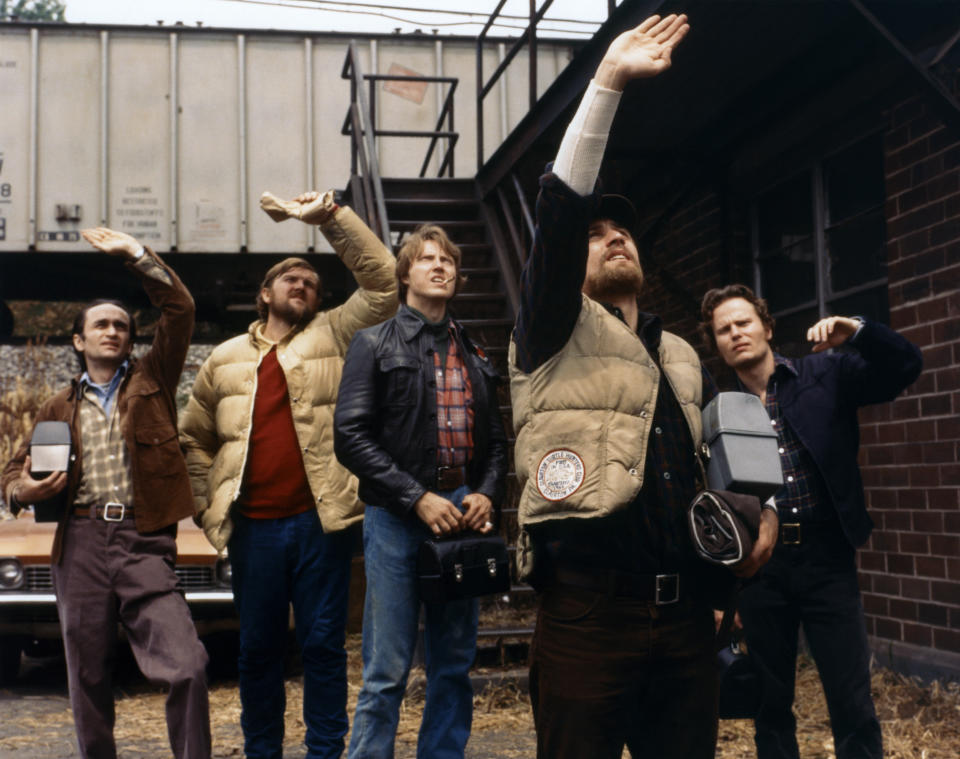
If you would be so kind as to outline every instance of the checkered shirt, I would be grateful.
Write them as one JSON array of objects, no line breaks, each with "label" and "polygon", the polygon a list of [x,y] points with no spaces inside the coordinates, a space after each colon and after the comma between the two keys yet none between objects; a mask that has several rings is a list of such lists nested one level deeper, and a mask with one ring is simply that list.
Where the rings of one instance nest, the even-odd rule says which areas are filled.
[{"label": "checkered shirt", "polygon": [[82,458],[81,477],[75,503],[86,507],[116,502],[128,505],[132,503],[133,491],[129,455],[120,430],[119,403],[112,403],[111,414],[107,415],[96,392],[84,381],[80,387],[81,396],[79,409]]},{"label": "checkered shirt", "polygon": [[465,466],[472,458],[474,417],[472,389],[465,365],[460,356],[458,341],[454,325],[450,322],[445,366],[441,369],[439,352],[433,351],[436,383],[438,466],[445,467]]},{"label": "checkered shirt", "polygon": [[826,521],[832,518],[829,498],[821,476],[811,456],[781,413],[777,397],[778,380],[797,376],[797,372],[791,360],[775,354],[775,370],[768,381],[765,406],[777,433],[781,463],[785,484],[774,496],[781,523]]}]

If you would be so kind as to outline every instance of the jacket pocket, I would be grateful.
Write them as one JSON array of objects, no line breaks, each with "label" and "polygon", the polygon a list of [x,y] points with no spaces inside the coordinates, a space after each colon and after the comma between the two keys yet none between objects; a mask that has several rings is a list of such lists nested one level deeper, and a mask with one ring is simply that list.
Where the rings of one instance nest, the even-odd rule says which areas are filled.
[{"label": "jacket pocket", "polygon": [[136,449],[135,453],[137,472],[142,477],[159,477],[176,475],[179,471],[177,465],[181,457],[176,428],[168,422],[141,426],[135,430]]},{"label": "jacket pocket", "polygon": [[383,380],[384,391],[382,397],[383,405],[408,405],[413,402],[420,390],[420,363],[416,357],[407,355],[392,355],[378,359],[377,364],[378,370]]}]

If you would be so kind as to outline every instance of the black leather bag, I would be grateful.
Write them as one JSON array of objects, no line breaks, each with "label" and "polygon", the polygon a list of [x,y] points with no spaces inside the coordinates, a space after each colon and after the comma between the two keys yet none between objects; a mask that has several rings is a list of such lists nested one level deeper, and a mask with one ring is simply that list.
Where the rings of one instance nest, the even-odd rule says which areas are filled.
[{"label": "black leather bag", "polygon": [[510,576],[507,549],[504,539],[498,536],[468,533],[445,539],[431,538],[421,544],[418,555],[417,572],[420,598],[426,602],[443,602],[503,592],[510,590]]},{"label": "black leather bag", "polygon": [[720,649],[717,655],[717,662],[719,681],[719,718],[724,719],[753,719],[759,711],[761,695],[761,684],[759,674],[748,654],[741,649],[739,643],[734,642]]}]

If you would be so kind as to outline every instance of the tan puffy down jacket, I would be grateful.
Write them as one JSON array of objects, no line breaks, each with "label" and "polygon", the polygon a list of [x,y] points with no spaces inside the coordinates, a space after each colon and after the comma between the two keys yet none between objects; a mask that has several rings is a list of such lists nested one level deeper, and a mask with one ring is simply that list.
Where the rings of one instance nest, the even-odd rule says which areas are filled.
[{"label": "tan puffy down jacket", "polygon": [[[515,366],[515,344],[511,342],[509,360],[515,441],[515,467],[521,490],[518,519],[522,526],[554,519],[603,517],[627,506],[637,495],[643,483],[648,442],[659,385],[660,371],[633,330],[596,302],[583,295],[581,311],[571,337],[561,350],[529,375]],[[658,356],[697,446],[702,434],[700,409],[702,390],[701,366],[695,350],[681,338],[664,331]],[[550,491],[549,475],[552,467],[563,475]]]},{"label": "tan puffy down jacket", "polygon": [[[397,307],[395,258],[350,208],[342,207],[320,228],[346,266],[355,274],[359,287],[342,306],[318,313],[304,329],[292,331],[277,344],[277,357],[286,377],[293,419],[313,497],[325,532],[339,531],[362,518],[362,508],[357,496],[357,480],[335,458],[333,447],[333,415],[345,352],[355,332],[393,316]],[[261,337],[262,322],[253,322],[248,333],[231,339],[217,346],[199,371],[191,396],[180,422],[181,438],[194,495],[196,512],[209,541],[217,550],[225,549],[232,530],[230,510],[241,488],[249,438],[259,362],[273,345]]]}]

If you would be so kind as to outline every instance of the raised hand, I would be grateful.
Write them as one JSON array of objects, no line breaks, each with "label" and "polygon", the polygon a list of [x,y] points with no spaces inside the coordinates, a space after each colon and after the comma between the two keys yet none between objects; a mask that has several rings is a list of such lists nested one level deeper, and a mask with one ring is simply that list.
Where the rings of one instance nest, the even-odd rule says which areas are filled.
[{"label": "raised hand", "polygon": [[621,91],[627,82],[632,79],[656,76],[670,67],[672,51],[683,39],[689,30],[686,14],[672,14],[662,18],[657,15],[651,16],[635,28],[621,34],[611,43],[594,77],[597,84],[608,89]]},{"label": "raised hand", "polygon": [[861,323],[859,320],[838,316],[821,319],[807,331],[807,340],[815,343],[811,352],[820,352],[829,348],[838,347],[848,340],[855,334]]},{"label": "raised hand", "polygon": [[323,194],[313,191],[304,193],[291,200],[282,200],[266,190],[260,197],[260,206],[274,221],[279,222],[292,217],[311,224],[321,224],[328,220],[337,207],[334,201],[334,190],[329,190]]},{"label": "raised hand", "polygon": [[121,255],[132,259],[142,247],[138,241],[129,234],[104,227],[98,227],[81,230],[82,237],[95,248],[110,255]]}]

